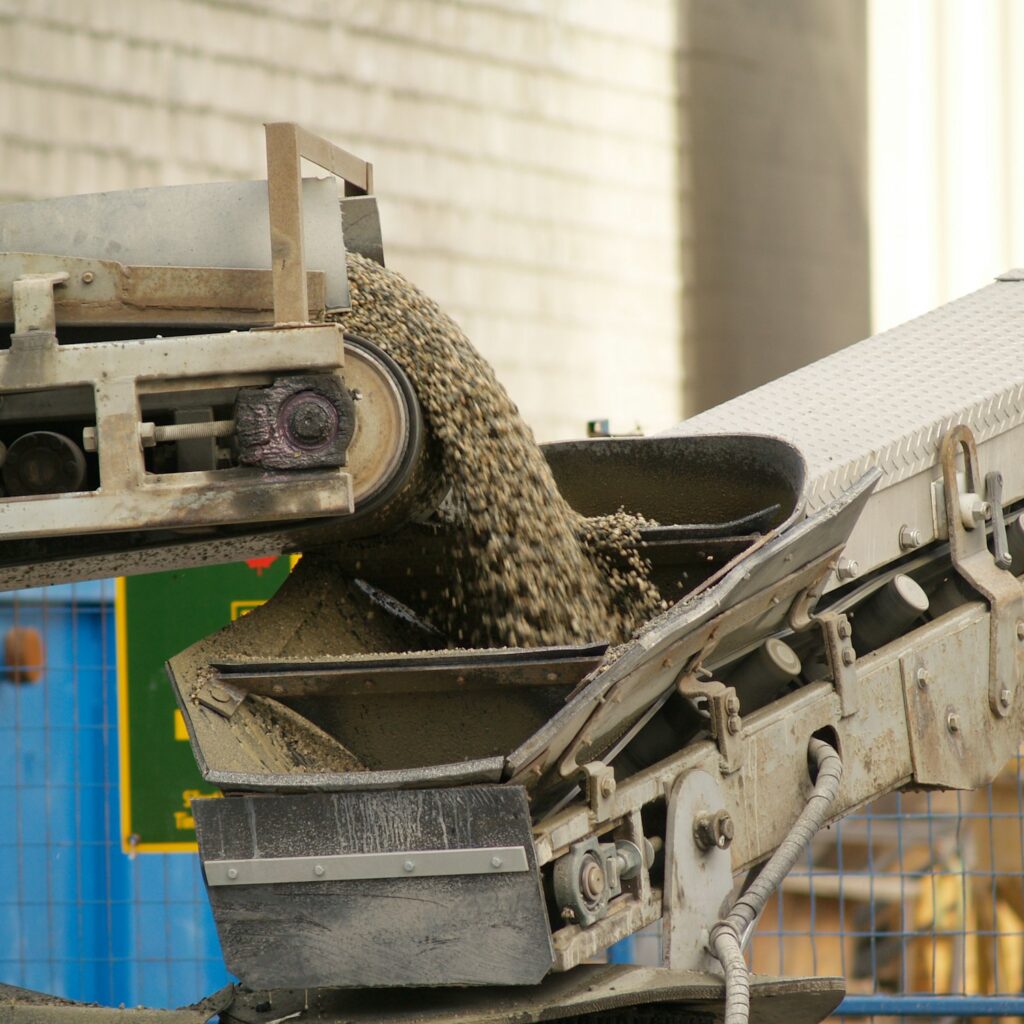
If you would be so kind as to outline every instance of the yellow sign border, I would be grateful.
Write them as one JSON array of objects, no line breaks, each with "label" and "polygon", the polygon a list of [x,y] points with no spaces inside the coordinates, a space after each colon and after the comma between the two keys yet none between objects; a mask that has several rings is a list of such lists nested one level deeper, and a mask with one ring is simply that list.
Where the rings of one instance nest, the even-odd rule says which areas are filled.
[{"label": "yellow sign border", "polygon": [[124,577],[118,577],[115,582],[115,625],[117,672],[117,716],[119,763],[119,788],[121,847],[123,852],[130,855],[137,853],[198,853],[198,844],[194,841],[153,843],[131,842],[132,831],[131,814],[131,777],[130,754],[128,666],[127,649],[128,640],[127,619],[126,582]]}]

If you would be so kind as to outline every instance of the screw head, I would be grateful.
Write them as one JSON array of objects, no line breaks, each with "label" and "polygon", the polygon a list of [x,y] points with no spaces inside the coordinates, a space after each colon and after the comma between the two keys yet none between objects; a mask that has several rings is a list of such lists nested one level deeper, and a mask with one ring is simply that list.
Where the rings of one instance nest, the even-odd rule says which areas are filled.
[{"label": "screw head", "polygon": [[957,734],[960,730],[960,719],[958,714],[954,712],[950,712],[947,716],[946,722],[949,733]]},{"label": "screw head", "polygon": [[237,879],[238,875],[238,870],[232,867],[227,870],[227,877],[232,880]]},{"label": "screw head", "polygon": [[922,543],[922,535],[920,529],[913,527],[908,524],[903,524],[900,529],[899,534],[899,546],[904,550],[911,550],[919,547]]},{"label": "screw head", "polygon": [[859,564],[856,560],[844,558],[840,558],[836,564],[836,574],[839,580],[850,580],[855,578],[860,574]]}]

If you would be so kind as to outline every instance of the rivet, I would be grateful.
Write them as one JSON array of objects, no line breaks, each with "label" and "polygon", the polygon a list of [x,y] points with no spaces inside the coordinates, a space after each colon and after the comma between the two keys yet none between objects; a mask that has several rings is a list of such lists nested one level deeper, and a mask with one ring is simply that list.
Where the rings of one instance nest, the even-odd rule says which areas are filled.
[{"label": "rivet", "polygon": [[325,873],[325,870],[323,866],[317,863],[314,868],[314,874],[319,877]]},{"label": "rivet", "polygon": [[235,868],[229,868],[227,871],[227,877],[232,880],[238,878],[238,870]]},{"label": "rivet", "polygon": [[492,857],[490,862],[492,867],[496,869],[501,867],[503,862],[501,858],[497,856]]},{"label": "rivet", "polygon": [[403,869],[408,873],[414,872],[415,867],[414,862],[410,860],[406,860],[403,865]]}]

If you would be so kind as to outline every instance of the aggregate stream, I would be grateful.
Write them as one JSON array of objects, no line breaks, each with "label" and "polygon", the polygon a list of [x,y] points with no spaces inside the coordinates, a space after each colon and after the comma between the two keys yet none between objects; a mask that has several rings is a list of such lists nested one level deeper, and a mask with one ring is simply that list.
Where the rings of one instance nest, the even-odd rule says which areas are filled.
[{"label": "aggregate stream", "polygon": [[[623,511],[594,519],[579,516],[561,496],[541,450],[490,366],[455,323],[436,304],[398,274],[355,254],[348,254],[348,270],[352,309],[341,319],[346,331],[369,339],[390,355],[407,374],[418,396],[435,456],[433,468],[441,476],[429,493],[447,496],[440,517],[446,542],[445,587],[414,610],[441,634],[440,640],[388,614],[337,563],[330,551],[307,553],[276,597],[201,644],[207,656],[332,656],[402,651],[427,647],[527,647],[599,641],[621,642],[665,607],[641,553],[639,532],[643,519]],[[375,543],[398,545],[411,541],[400,531]]]}]

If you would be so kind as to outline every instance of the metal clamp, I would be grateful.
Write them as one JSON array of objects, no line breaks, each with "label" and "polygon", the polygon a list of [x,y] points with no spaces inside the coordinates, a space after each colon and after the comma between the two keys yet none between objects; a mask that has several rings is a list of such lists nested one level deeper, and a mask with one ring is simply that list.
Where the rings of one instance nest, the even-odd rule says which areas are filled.
[{"label": "metal clamp", "polygon": [[712,679],[699,679],[695,673],[684,674],[677,684],[678,691],[688,699],[702,698],[706,701],[710,719],[710,731],[721,756],[721,770],[727,774],[737,771],[744,761],[745,747],[742,737],[742,720],[740,716],[740,702],[735,688]]},{"label": "metal clamp", "polygon": [[[980,497],[982,481],[976,444],[973,434],[966,425],[958,425],[950,430],[942,440],[940,458],[943,476],[946,517],[952,563],[961,577],[988,600],[990,609],[989,706],[997,717],[1006,717],[1012,707],[1021,667],[1021,645],[1018,638],[1018,624],[1024,621],[1024,589],[1016,578],[997,563],[989,549],[985,529],[977,517],[984,515],[985,504]],[[957,454],[962,451],[964,461],[964,481],[962,491],[957,472]],[[989,495],[990,499],[1001,493],[1001,479],[994,482],[995,493]],[[971,526],[963,513],[965,508],[972,511]],[[1005,522],[1001,541],[997,533],[997,545],[1005,542]],[[998,520],[1002,522],[1002,510],[999,506]]]},{"label": "metal clamp", "polygon": [[852,643],[852,629],[846,614],[827,613],[817,617],[817,621],[821,624],[829,664],[834,685],[841,704],[841,717],[848,717],[856,713],[858,705],[856,661],[856,653]]}]

